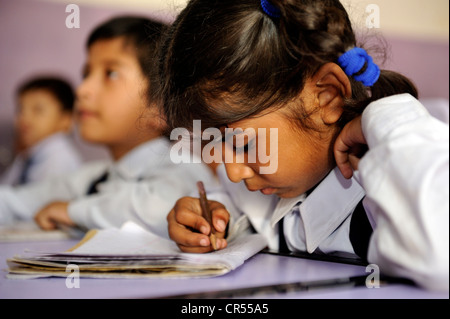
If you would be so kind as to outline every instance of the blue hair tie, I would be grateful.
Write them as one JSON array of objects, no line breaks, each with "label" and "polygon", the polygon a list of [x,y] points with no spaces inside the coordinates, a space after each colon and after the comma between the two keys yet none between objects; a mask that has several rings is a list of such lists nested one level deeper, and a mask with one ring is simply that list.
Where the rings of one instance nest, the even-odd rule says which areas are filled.
[{"label": "blue hair tie", "polygon": [[261,0],[261,6],[264,12],[268,15],[273,18],[280,18],[281,14],[281,13],[280,9],[275,6],[268,0]]},{"label": "blue hair tie", "polygon": [[339,57],[338,62],[348,76],[352,76],[357,73],[361,71],[365,64],[367,63],[366,70],[361,74],[353,77],[356,80],[362,82],[365,86],[370,87],[374,85],[378,80],[381,72],[378,66],[374,63],[372,58],[364,49],[355,47],[345,53]]}]

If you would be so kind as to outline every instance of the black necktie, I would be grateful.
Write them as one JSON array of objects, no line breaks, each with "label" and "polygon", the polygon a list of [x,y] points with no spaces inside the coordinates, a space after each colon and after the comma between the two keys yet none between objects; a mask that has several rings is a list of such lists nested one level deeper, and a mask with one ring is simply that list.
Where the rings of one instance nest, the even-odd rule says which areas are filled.
[{"label": "black necktie", "polygon": [[[361,258],[365,260],[367,259],[367,256],[370,239],[373,232],[373,230],[368,218],[361,200],[358,204],[353,213],[351,217],[350,228],[350,240],[356,255]],[[289,252],[284,233],[284,218],[279,221],[278,225],[279,237],[279,252]],[[294,206],[293,211],[298,208],[301,202]]]},{"label": "black necktie", "polygon": [[279,250],[277,250],[281,253],[285,253],[289,252],[289,249],[287,245],[284,233],[284,217],[279,221],[278,225],[279,235]]},{"label": "black necktie", "polygon": [[361,200],[355,209],[351,217],[349,237],[356,255],[365,260],[367,260],[367,255],[368,251],[369,243],[373,230],[366,213],[363,204],[363,200]]},{"label": "black necktie", "polygon": [[22,185],[27,183],[29,180],[29,176],[30,169],[33,163],[32,157],[30,156],[25,159],[23,167],[21,173],[19,177],[18,185]]},{"label": "black necktie", "polygon": [[86,194],[88,195],[92,195],[98,193],[98,189],[97,188],[98,184],[102,183],[106,181],[108,177],[108,172],[105,172],[105,173],[91,183],[88,189]]}]

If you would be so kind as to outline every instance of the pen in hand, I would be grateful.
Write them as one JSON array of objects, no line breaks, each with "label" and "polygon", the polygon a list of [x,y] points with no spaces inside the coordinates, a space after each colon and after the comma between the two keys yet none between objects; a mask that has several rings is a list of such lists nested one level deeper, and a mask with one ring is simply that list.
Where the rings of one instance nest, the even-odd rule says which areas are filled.
[{"label": "pen in hand", "polygon": [[217,250],[216,238],[215,233],[215,229],[212,222],[212,217],[211,212],[209,208],[208,201],[206,196],[206,192],[204,187],[203,182],[199,181],[197,184],[198,189],[199,193],[200,203],[202,211],[202,215],[206,220],[209,224],[211,229],[209,237],[210,239],[211,244],[214,250]]}]

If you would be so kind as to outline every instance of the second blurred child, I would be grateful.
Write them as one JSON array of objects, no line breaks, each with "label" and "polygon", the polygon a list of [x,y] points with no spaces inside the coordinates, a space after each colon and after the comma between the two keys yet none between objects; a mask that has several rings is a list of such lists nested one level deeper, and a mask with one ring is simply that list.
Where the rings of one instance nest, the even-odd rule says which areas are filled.
[{"label": "second blurred child", "polygon": [[12,163],[0,178],[0,184],[16,186],[39,181],[52,177],[73,172],[82,165],[82,158],[68,133],[70,132],[72,126],[75,95],[70,84],[62,78],[49,76],[34,77],[21,85],[17,93],[17,112],[15,121],[17,150],[17,155]]},{"label": "second blurred child", "polygon": [[113,163],[98,162],[87,165],[71,176],[16,190],[0,190],[0,224],[19,218],[26,219],[34,218],[43,229],[52,229],[61,224],[86,228],[97,228],[120,227],[125,221],[132,220],[162,235],[167,234],[166,217],[167,212],[179,197],[191,193],[199,178],[210,184],[215,183],[215,176],[206,164],[174,164],[170,158],[170,141],[161,135],[164,125],[159,116],[158,108],[144,97],[153,73],[153,58],[164,24],[143,18],[122,17],[108,21],[94,30],[88,41],[88,58],[84,68],[84,79],[77,91],[77,109],[82,137],[89,142],[105,145],[111,153]]}]

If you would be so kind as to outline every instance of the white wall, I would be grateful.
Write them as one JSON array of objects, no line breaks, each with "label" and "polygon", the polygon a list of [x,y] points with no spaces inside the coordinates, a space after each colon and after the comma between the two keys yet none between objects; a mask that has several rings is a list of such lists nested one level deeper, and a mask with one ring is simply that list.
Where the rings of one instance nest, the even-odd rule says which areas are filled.
[{"label": "white wall", "polygon": [[379,6],[380,10],[380,21],[381,31],[386,34],[391,36],[426,39],[431,40],[444,41],[448,42],[449,34],[449,0],[342,0],[352,18],[356,19],[365,13],[366,7],[370,4],[375,4]]}]

